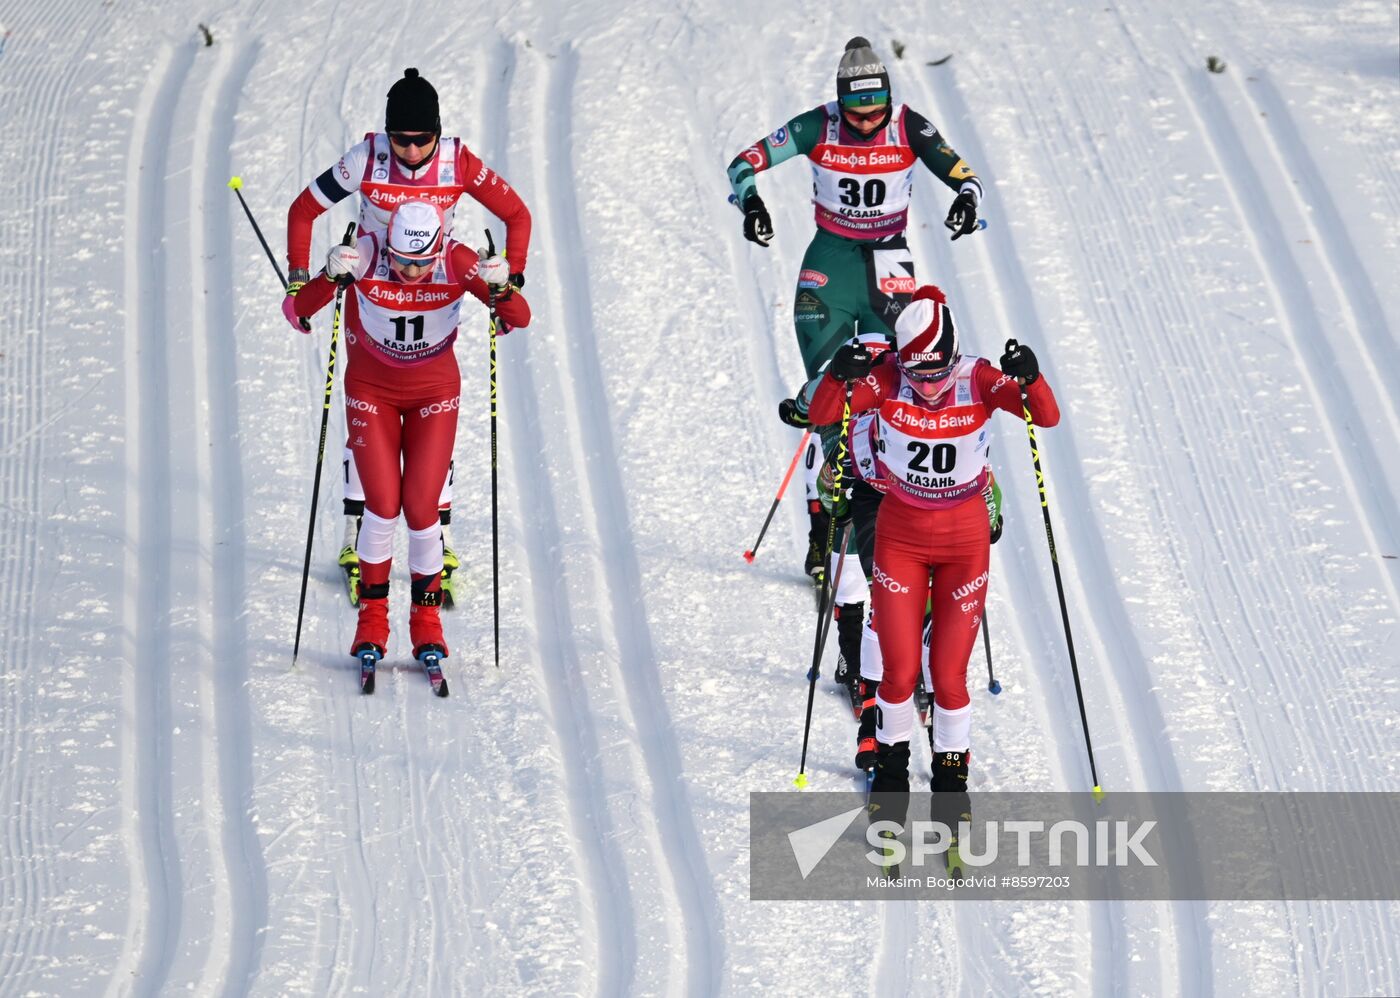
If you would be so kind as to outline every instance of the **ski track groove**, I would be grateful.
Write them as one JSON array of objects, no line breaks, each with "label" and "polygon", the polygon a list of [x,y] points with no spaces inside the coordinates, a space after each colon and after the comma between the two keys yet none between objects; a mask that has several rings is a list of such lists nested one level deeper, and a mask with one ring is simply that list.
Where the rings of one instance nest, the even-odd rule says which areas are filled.
[{"label": "ski track groove", "polygon": [[[631,992],[635,978],[638,925],[627,871],[608,806],[609,791],[601,766],[601,750],[594,715],[588,708],[588,692],[582,680],[568,583],[558,560],[566,545],[555,490],[541,457],[547,452],[539,417],[532,404],[544,398],[537,389],[536,365],[547,376],[546,364],[536,359],[535,339],[544,334],[538,313],[523,345],[508,339],[498,346],[498,382],[510,386],[497,394],[504,406],[502,444],[509,457],[508,473],[515,477],[516,508],[528,569],[530,606],[536,634],[531,651],[548,695],[548,709],[565,776],[569,821],[574,830],[572,846],[580,861],[585,910],[593,921],[591,939],[594,994],[613,995]],[[510,85],[519,70],[518,46],[503,41],[497,48],[504,92],[525,95],[529,88]],[[508,154],[503,140],[496,157],[504,176],[511,176],[515,154]],[[525,119],[533,122],[544,112],[532,98]]]},{"label": "ski track groove", "polygon": [[125,460],[129,485],[125,514],[128,542],[123,582],[124,662],[123,792],[129,860],[133,871],[128,936],[111,983],[116,991],[155,994],[166,984],[174,956],[182,909],[182,874],[172,812],[170,573],[172,501],[168,419],[169,382],[165,351],[167,260],[162,238],[166,221],[165,184],[173,114],[194,60],[192,45],[163,45],[136,111],[128,163],[125,282]]},{"label": "ski track groove", "polygon": [[[1303,269],[1290,250],[1281,221],[1272,206],[1263,179],[1232,126],[1230,114],[1206,82],[1176,76],[1177,89],[1205,137],[1213,158],[1222,167],[1222,177],[1236,211],[1248,224],[1244,231],[1266,278],[1272,304],[1291,347],[1300,360],[1298,369],[1332,453],[1337,455],[1342,482],[1353,505],[1361,514],[1359,522],[1373,551],[1400,551],[1394,522],[1400,503],[1376,469],[1383,467],[1381,456],[1364,431],[1365,422],[1328,349],[1329,336]],[[1393,607],[1400,613],[1400,596],[1390,572],[1381,573]]]},{"label": "ski track groove", "polygon": [[[1086,657],[1086,664],[1113,663],[1100,671],[1088,670],[1086,696],[1092,705],[1094,685],[1100,685],[1116,702],[1113,714],[1089,712],[1097,720],[1102,758],[1105,732],[1120,734],[1123,723],[1132,734],[1115,740],[1140,769],[1149,789],[1178,792],[1185,788],[1169,742],[1160,748],[1157,741],[1167,729],[1151,676],[1146,673],[1144,653],[1121,602],[1117,580],[1092,512],[1078,444],[1069,424],[1050,440],[1041,439],[1042,460],[1050,465],[1046,472],[1052,512],[1060,511],[1063,552],[1074,551],[1073,562],[1064,573],[1067,599],[1073,609],[1095,606],[1097,613],[1071,613],[1072,622],[1080,626],[1082,652],[1085,629],[1096,654]],[[999,290],[997,308],[1003,311],[1007,331],[1042,333],[1042,327],[1026,270],[1021,263],[1008,226],[998,226],[981,233],[987,240],[981,244],[992,266],[992,281]],[[1209,994],[1212,989],[1210,931],[1203,902],[1176,902],[1168,906],[1175,945],[1176,982],[1184,992]],[[950,68],[939,74],[933,85],[942,118],[968,123],[968,130],[959,136],[959,148],[970,162],[991,164],[955,79],[956,70]],[[1057,685],[1066,696],[1066,716],[1077,722],[1077,713],[1062,675]],[[1051,357],[1043,363],[1054,384],[1055,361]],[[1087,600],[1086,593],[1111,594],[1108,599]],[[1064,510],[1086,511],[1084,516],[1065,516]],[[1053,661],[1068,666],[1057,648]],[[1109,717],[1120,719],[1110,728],[1104,724]],[[1108,781],[1112,792],[1112,772],[1100,776]],[[1115,932],[1123,920],[1114,919]]]},{"label": "ski track groove", "polygon": [[231,197],[222,190],[224,178],[232,172],[229,156],[239,95],[259,52],[259,46],[236,37],[225,42],[206,91],[213,94],[212,102],[201,105],[195,136],[190,211],[191,259],[203,261],[201,295],[204,307],[193,309],[194,398],[200,431],[195,462],[199,469],[201,558],[199,576],[200,632],[206,653],[201,694],[205,724],[203,735],[207,788],[217,788],[218,808],[205,808],[212,853],[220,865],[214,935],[222,944],[211,948],[200,987],[207,993],[245,994],[255,982],[261,951],[260,931],[268,922],[267,864],[251,817],[254,798],[253,756],[249,683],[251,658],[244,621],[246,548],[236,349],[232,318],[235,307],[230,286],[220,265],[232,255]]},{"label": "ski track groove", "polygon": [[[1047,656],[1034,650],[1062,646],[1064,638],[1043,614],[1033,634],[1020,614],[999,613],[998,635],[1010,628],[1016,661],[1033,667],[1047,700],[1035,706],[1054,749],[1062,792],[1075,790],[1076,774],[1083,772],[1082,740],[1076,718],[1068,724],[1063,713],[1052,718],[1046,708],[1049,695],[1064,695],[1063,674]],[[915,185],[931,220],[929,227],[910,226],[910,245],[923,247],[922,257],[916,257],[916,271],[949,291],[953,302],[969,301],[956,261],[957,246],[944,236],[946,229],[937,223],[939,198],[952,192],[922,170]],[[1128,950],[1122,902],[1111,901],[1098,905],[1076,905],[1075,912],[1087,930],[1086,956],[1076,964],[1089,968],[1093,993],[1106,994],[1112,990],[1111,962],[1091,959],[1094,952],[1125,954]],[[957,89],[955,79],[940,88],[930,84],[927,73],[915,70],[905,75],[914,80],[927,106],[927,116],[956,149],[968,148],[969,162],[991,171],[964,101],[947,101],[943,92]],[[1046,591],[1039,577],[1042,570],[1003,546],[1002,557],[993,559],[994,575],[1005,575],[1006,607],[1042,604]],[[960,971],[965,982],[985,977],[987,966],[1003,967],[1005,960],[988,957],[984,933],[960,931]],[[1016,477],[1022,422],[1002,419],[995,438],[1006,454],[999,478],[1001,482]],[[996,363],[1002,337],[986,330],[973,351]],[[1003,309],[996,310],[1006,317],[995,328],[1006,337],[1021,335]],[[1035,519],[1034,507],[1022,503],[1019,515]],[[980,640],[971,653],[974,661],[982,654]],[[969,686],[975,697],[980,681],[974,686],[969,664]],[[953,918],[955,932],[966,921]],[[1001,990],[994,983],[984,979],[986,988]],[[973,266],[964,251],[964,268]],[[950,117],[950,103],[960,112]],[[934,265],[920,271],[920,261]],[[1003,652],[999,657],[1002,662],[1012,661]],[[1031,529],[1038,540],[1039,524]],[[934,72],[952,73],[946,66]],[[1026,986],[1018,977],[1013,985]],[[996,210],[994,196],[987,201]],[[985,238],[985,230],[972,238]]]},{"label": "ski track groove", "polygon": [[[1351,403],[1354,383],[1327,358],[1330,328],[1306,282],[1306,267],[1284,232],[1286,225],[1265,182],[1267,177],[1241,142],[1228,108],[1206,81],[1172,77],[1206,138],[1236,212],[1246,221],[1248,241],[1267,283],[1271,302],[1294,354],[1300,358],[1300,374],[1341,471],[1345,488],[1372,549],[1394,550],[1395,536],[1385,509],[1395,510],[1394,495],[1372,477],[1381,466],[1360,414]],[[1256,103],[1242,85],[1236,84],[1239,96],[1272,159],[1282,188],[1324,252],[1330,279],[1348,313],[1350,339],[1361,351],[1369,341],[1393,353],[1382,319],[1375,325],[1379,310],[1343,224],[1293,124],[1284,102],[1262,71],[1257,74],[1265,96]],[[1350,953],[1363,952],[1359,983],[1351,976],[1352,962],[1343,968],[1346,989],[1372,988],[1377,980],[1394,979],[1393,958],[1374,920],[1347,918],[1345,928],[1333,906],[1306,903],[1301,925],[1293,905],[1285,906],[1298,961],[1307,950],[1312,965],[1297,964],[1299,987],[1311,976],[1319,986],[1328,979],[1330,940],[1345,931]],[[1297,699],[1328,715],[1319,722],[1337,735],[1337,744],[1354,744],[1358,758],[1385,758],[1373,730],[1344,723],[1349,714],[1332,694],[1346,674],[1350,659],[1328,643],[1304,670],[1268,670],[1276,689],[1302,694]],[[1378,570],[1394,609],[1400,611],[1393,575],[1382,562]],[[1310,634],[1325,633],[1327,624],[1316,607],[1305,602],[1302,608],[1313,622]],[[1347,786],[1362,787],[1371,780],[1364,768],[1352,767]],[[1315,743],[1305,744],[1312,772],[1322,765]],[[1338,259],[1358,269],[1345,281],[1337,276]],[[1323,394],[1345,401],[1338,416],[1328,407]],[[1354,440],[1358,454],[1339,446],[1345,436]],[[1379,441],[1385,452],[1394,452],[1397,440]],[[1332,768],[1341,754],[1333,752],[1326,762]],[[1268,744],[1274,733],[1265,727],[1262,732]],[[1300,177],[1303,193],[1289,181]],[[1314,223],[1310,207],[1324,216]],[[1274,748],[1272,758],[1287,757]],[[1366,490],[1357,482],[1369,478]],[[1385,495],[1376,507],[1376,493]]]},{"label": "ski track groove", "polygon": [[568,249],[585,246],[572,167],[573,103],[579,53],[571,47],[557,56],[548,82],[549,106],[558,118],[558,127],[544,130],[551,138],[545,215],[550,221],[551,266],[566,302],[573,364],[566,392],[572,398],[585,467],[585,504],[590,508],[597,540],[594,564],[612,626],[616,655],[608,655],[617,688],[623,690],[651,791],[650,838],[661,847],[667,908],[679,911],[680,946],[672,931],[673,952],[684,950],[687,994],[708,995],[718,993],[724,953],[717,909],[705,854],[681,775],[682,757],[670,725],[670,715],[656,669],[656,657],[646,616],[636,546],[631,533],[625,489],[611,456],[616,455],[607,389],[598,359],[599,336],[594,323],[586,262],[574,262]]},{"label": "ski track groove", "polygon": [[[33,697],[48,685],[33,675],[29,662],[45,658],[37,649],[34,607],[39,590],[42,522],[39,514],[46,448],[43,435],[47,389],[46,337],[41,336],[47,322],[46,285],[43,268],[6,267],[3,301],[15,303],[15,316],[5,315],[5,338],[0,343],[0,384],[17,386],[0,404],[0,560],[8,582],[0,598],[5,620],[17,622],[6,638],[14,666],[0,675],[0,730],[3,734],[2,760],[36,758],[27,713],[32,708],[36,717],[44,713]],[[59,896],[51,861],[57,849],[52,840],[52,783],[47,765],[0,766],[0,790],[13,814],[4,816],[7,847],[0,859],[0,923],[12,927],[0,941],[0,979],[15,987],[38,971],[32,968],[40,953],[48,951],[59,919],[41,915],[44,901]],[[50,74],[51,59],[35,58],[33,72],[19,70],[14,89],[24,93],[37,83],[37,92],[7,122],[23,130],[19,115],[27,115],[44,134],[36,140],[51,152],[63,149],[67,105],[83,68],[82,59],[62,59],[62,71]],[[25,170],[10,203],[30,207],[31,234],[21,218],[5,226],[5,247],[30,246],[34,253],[47,255],[58,210],[52,191],[57,171]],[[95,20],[74,48],[87,51],[99,24]],[[26,66],[26,49],[17,46],[10,53],[11,65]],[[71,24],[64,37],[77,39],[77,24]],[[22,21],[11,25],[23,33],[29,25]],[[23,342],[32,329],[33,343]]]}]

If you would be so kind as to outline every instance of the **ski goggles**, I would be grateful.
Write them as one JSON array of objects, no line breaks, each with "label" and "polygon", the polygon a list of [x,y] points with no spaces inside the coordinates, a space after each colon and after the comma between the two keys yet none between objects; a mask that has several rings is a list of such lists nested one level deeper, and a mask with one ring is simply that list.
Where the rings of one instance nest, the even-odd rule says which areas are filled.
[{"label": "ski goggles", "polygon": [[945,368],[929,371],[920,371],[901,364],[900,369],[906,377],[913,381],[925,384],[938,383],[947,379],[953,372],[955,364],[950,364]]},{"label": "ski goggles", "polygon": [[864,110],[845,109],[843,113],[844,117],[848,123],[857,124],[873,123],[878,121],[886,115],[888,107],[883,106]]},{"label": "ski goggles", "polygon": [[436,140],[436,134],[432,132],[422,133],[403,133],[389,132],[389,137],[394,144],[403,147],[409,147],[426,148]]},{"label": "ski goggles", "polygon": [[430,266],[433,262],[433,256],[423,257],[405,256],[390,249],[388,252],[390,259],[401,267],[423,267]]},{"label": "ski goggles", "polygon": [[888,105],[890,93],[888,89],[853,93],[843,96],[840,101],[843,110],[850,111],[850,110],[878,106],[882,108]]}]

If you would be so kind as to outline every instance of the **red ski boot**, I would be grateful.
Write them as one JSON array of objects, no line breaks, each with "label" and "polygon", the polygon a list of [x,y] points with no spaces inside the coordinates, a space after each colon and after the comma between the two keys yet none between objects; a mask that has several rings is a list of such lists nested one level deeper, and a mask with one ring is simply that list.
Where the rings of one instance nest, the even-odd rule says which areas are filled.
[{"label": "red ski boot", "polygon": [[374,587],[364,586],[361,590],[357,627],[350,654],[355,657],[368,648],[377,651],[381,658],[386,652],[390,632],[388,613],[388,585]]},{"label": "red ski boot", "polygon": [[441,660],[449,656],[440,618],[441,599],[440,576],[436,574],[430,577],[413,580],[413,593],[410,611],[410,634],[414,650],[414,657],[423,664],[435,695],[445,698],[448,694],[448,686],[442,671]]}]

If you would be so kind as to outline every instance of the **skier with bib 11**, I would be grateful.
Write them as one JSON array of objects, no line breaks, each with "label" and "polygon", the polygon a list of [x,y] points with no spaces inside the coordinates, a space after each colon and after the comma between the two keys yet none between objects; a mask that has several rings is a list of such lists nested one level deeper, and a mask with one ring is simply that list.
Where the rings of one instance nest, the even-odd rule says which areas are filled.
[{"label": "skier with bib 11", "polygon": [[[856,36],[847,42],[836,73],[836,99],[798,115],[736,156],[728,169],[734,199],[744,214],[744,235],[757,245],[767,247],[773,235],[772,221],[756,186],[756,175],[788,160],[805,156],[812,169],[816,232],[803,257],[794,304],[794,324],[807,378],[813,378],[855,330],[893,337],[893,323],[915,287],[914,264],[905,238],[914,172],[919,163],[957,193],[945,221],[954,240],[975,230],[983,188],[975,173],[922,114],[892,100],[889,74],[866,38]],[[822,462],[815,438],[807,462],[807,497],[811,519],[806,569],[817,581],[826,570],[823,555],[829,524],[817,497],[816,476]]]},{"label": "skier with bib 11", "polygon": [[[292,300],[307,280],[314,221],[329,209],[352,194],[359,193],[358,234],[383,236],[394,208],[410,200],[426,200],[441,211],[447,236],[451,234],[454,211],[462,194],[468,195],[505,223],[511,285],[523,287],[532,216],[518,194],[458,138],[442,135],[437,91],[415,68],[408,68],[387,94],[384,132],[368,134],[300,193],[289,208],[287,223],[288,294],[282,308],[290,323],[299,324]],[[355,548],[366,498],[354,449],[347,440],[344,455],[344,494],[345,535],[339,561],[349,583],[352,602],[359,600],[360,567]],[[451,464],[438,502],[445,562],[444,591],[451,600],[451,574],[459,565],[447,532],[451,517]]]},{"label": "skier with bib 11", "polygon": [[[849,383],[851,414],[875,412],[874,421],[852,421],[867,438],[850,442],[856,476],[883,479],[888,490],[876,517],[872,598],[884,673],[876,695],[876,757],[872,792],[907,801],[915,681],[919,668],[926,606],[932,617],[928,662],[934,705],[929,737],[933,756],[934,818],[954,829],[971,811],[967,788],[972,708],[966,685],[968,659],[979,630],[988,577],[990,534],[985,490],[991,479],[988,422],[997,409],[1021,417],[1023,401],[1036,425],[1048,427],[1059,423],[1058,404],[1030,348],[1009,340],[999,369],[983,358],[961,354],[955,319],[942,291],[931,285],[918,289],[896,322],[897,347],[875,364],[866,348],[854,343],[837,350],[808,410],[813,423],[840,421]],[[950,870],[958,861],[955,839],[949,852]],[[900,824],[904,817],[896,805],[893,817]]]},{"label": "skier with bib 11", "polygon": [[[352,286],[345,300],[347,359],[345,374],[346,423],[365,491],[365,506],[357,546],[361,569],[359,619],[350,654],[378,659],[386,653],[389,635],[388,601],[393,535],[401,511],[407,523],[411,597],[409,627],[414,657],[423,660],[430,651],[445,659],[448,653],[439,615],[443,554],[437,505],[455,443],[461,380],[453,347],[458,330],[462,297],[468,293],[496,309],[498,334],[530,323],[530,308],[510,280],[509,266],[500,256],[488,256],[447,237],[441,211],[429,201],[408,201],[393,210],[386,232],[362,234],[354,245],[332,247],[323,273],[306,283],[293,300],[296,317],[310,317],[333,298],[337,282]],[[433,682],[440,695],[446,695],[439,673]]]}]

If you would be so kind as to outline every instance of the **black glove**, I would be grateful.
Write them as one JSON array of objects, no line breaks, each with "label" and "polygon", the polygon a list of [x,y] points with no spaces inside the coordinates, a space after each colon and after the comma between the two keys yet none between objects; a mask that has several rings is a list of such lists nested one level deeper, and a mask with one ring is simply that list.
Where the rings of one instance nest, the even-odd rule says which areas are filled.
[{"label": "black glove", "polygon": [[512,272],[509,276],[509,282],[517,289],[522,289],[525,282],[525,277],[523,272]]},{"label": "black glove", "polygon": [[954,233],[951,238],[955,240],[974,231],[977,223],[977,198],[971,191],[965,190],[958,194],[951,206],[945,221],[945,226]]},{"label": "black glove", "polygon": [[1036,382],[1039,372],[1038,361],[1032,350],[1027,346],[1020,344],[1013,338],[1006,342],[1005,352],[1000,359],[1000,367],[1003,373],[1018,380],[1021,385],[1026,386]]},{"label": "black glove", "polygon": [[850,382],[864,379],[869,373],[874,361],[865,343],[855,342],[845,344],[837,350],[828,367],[828,373],[837,380]]},{"label": "black glove", "polygon": [[747,239],[763,247],[767,247],[773,235],[771,218],[760,196],[756,193],[751,193],[745,200],[743,205],[744,219],[744,234]]},{"label": "black glove", "polygon": [[1004,518],[999,514],[996,521],[990,528],[990,544],[996,544],[1003,534]]},{"label": "black glove", "polygon": [[779,404],[778,408],[780,420],[787,425],[798,428],[807,429],[811,426],[810,420],[805,413],[800,411],[796,399],[784,399]]}]

